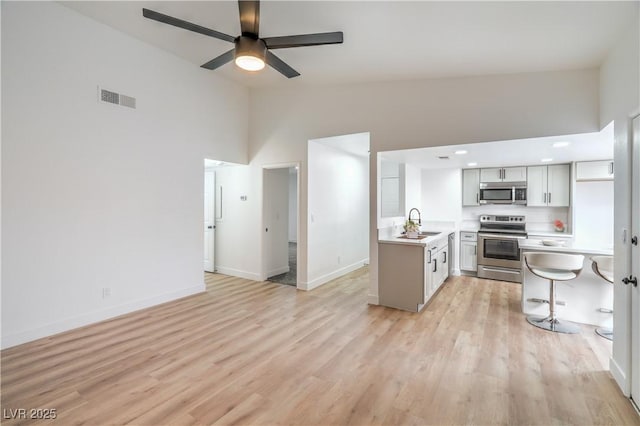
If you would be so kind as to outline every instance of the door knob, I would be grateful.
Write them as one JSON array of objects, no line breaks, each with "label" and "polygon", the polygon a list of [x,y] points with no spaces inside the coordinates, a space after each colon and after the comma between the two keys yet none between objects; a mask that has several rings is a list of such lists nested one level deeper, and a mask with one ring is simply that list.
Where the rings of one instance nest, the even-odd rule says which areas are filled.
[{"label": "door knob", "polygon": [[633,236],[631,239],[631,243],[636,246],[638,245],[638,238],[637,236]]},{"label": "door knob", "polygon": [[628,278],[626,277],[622,279],[622,282],[626,285],[630,284],[630,283],[635,287],[637,287],[638,283],[637,281],[637,277],[633,277],[631,274]]}]

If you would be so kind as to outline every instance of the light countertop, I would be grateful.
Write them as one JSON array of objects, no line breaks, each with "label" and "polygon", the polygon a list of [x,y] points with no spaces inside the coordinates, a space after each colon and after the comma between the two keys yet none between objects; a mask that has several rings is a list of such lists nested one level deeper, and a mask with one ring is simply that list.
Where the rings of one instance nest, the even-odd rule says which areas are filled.
[{"label": "light countertop", "polygon": [[542,237],[559,238],[573,238],[573,234],[563,232],[541,231],[527,231],[528,236]]},{"label": "light countertop", "polygon": [[530,239],[519,240],[519,248],[523,250],[546,251],[551,252],[569,253],[591,255],[613,255],[613,248],[601,247],[585,247],[577,245],[570,241],[568,241],[561,245],[557,246],[544,246],[541,239]]},{"label": "light countertop", "polygon": [[450,233],[455,233],[455,229],[451,228],[452,229],[438,230],[433,230],[433,231],[426,229],[422,230],[422,232],[440,232],[439,234],[421,239],[414,239],[400,238],[400,235],[396,235],[388,238],[379,238],[378,243],[393,244],[412,245],[425,247],[442,238],[447,238]]}]

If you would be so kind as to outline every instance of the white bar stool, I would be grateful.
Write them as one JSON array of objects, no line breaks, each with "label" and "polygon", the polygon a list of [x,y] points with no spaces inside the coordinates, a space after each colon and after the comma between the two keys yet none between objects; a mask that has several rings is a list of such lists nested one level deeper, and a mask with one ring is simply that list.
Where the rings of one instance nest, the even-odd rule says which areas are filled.
[{"label": "white bar stool", "polygon": [[549,314],[547,317],[537,316],[531,316],[527,317],[527,321],[531,324],[537,327],[554,332],[566,333],[571,334],[579,333],[580,329],[577,325],[567,322],[560,322],[557,317],[555,311],[556,299],[556,281],[568,281],[576,278],[582,270],[584,259],[584,255],[578,255],[559,253],[537,252],[526,252],[524,256],[526,266],[534,275],[550,281]]},{"label": "white bar stool", "polygon": [[[599,276],[609,283],[613,284],[614,280],[613,269],[613,256],[594,256],[590,258],[592,262],[592,268],[595,274]],[[600,336],[609,340],[612,340],[613,336],[613,328],[598,327],[595,331]],[[607,310],[601,309],[602,312],[610,312]]]}]

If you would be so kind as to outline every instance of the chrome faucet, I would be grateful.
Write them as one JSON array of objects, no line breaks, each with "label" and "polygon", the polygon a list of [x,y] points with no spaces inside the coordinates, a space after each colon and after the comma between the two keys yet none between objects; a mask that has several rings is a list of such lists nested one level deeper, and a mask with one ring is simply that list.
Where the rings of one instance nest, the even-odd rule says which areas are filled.
[{"label": "chrome faucet", "polygon": [[420,227],[421,223],[421,215],[420,211],[416,208],[411,208],[408,215],[408,220],[412,220],[412,219],[411,215],[414,210],[418,213],[418,220],[417,222]]}]

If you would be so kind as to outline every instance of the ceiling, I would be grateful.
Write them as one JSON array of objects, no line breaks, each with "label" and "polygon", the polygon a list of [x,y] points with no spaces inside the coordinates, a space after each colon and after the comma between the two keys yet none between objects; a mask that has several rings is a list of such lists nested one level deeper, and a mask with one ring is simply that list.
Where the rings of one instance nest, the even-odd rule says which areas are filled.
[{"label": "ceiling", "polygon": [[[242,71],[231,63],[211,72],[250,87],[264,87],[327,84],[343,84],[367,81],[380,81],[589,68],[599,66],[609,50],[639,13],[639,2],[570,2],[558,1],[515,2],[341,1],[262,1],[260,37],[335,31],[344,31],[344,44],[277,50],[276,54],[303,75],[290,81],[271,68],[257,73]],[[143,7],[176,17],[235,36],[240,34],[237,2],[233,1],[73,1],[62,4],[107,25],[174,54],[198,66],[232,48],[230,43],[143,18],[141,11]]]},{"label": "ceiling", "polygon": [[[380,153],[381,158],[390,161],[414,165],[422,169],[437,169],[487,167],[566,163],[576,161],[600,160],[613,158],[614,131],[612,122],[600,132],[593,133],[490,142],[406,150],[390,151]],[[558,142],[570,142],[565,146],[556,148],[552,145]],[[455,154],[459,150],[468,151],[464,154]],[[552,159],[548,162],[542,162],[543,159]],[[449,159],[440,159],[441,156]]]},{"label": "ceiling", "polygon": [[365,133],[361,133],[322,138],[310,140],[310,142],[320,143],[320,144],[344,151],[350,154],[363,157],[368,157],[370,148],[370,133],[366,132]]}]

